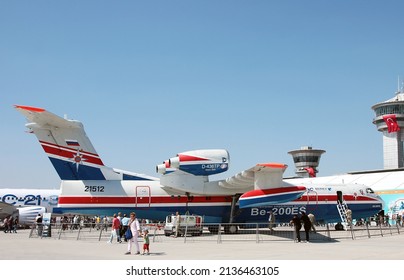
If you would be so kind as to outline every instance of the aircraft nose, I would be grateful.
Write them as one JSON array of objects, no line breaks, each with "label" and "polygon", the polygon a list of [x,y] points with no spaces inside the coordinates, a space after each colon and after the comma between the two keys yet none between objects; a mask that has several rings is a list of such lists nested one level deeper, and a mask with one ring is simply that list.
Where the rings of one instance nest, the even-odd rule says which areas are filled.
[{"label": "aircraft nose", "polygon": [[383,199],[378,195],[377,194],[377,198],[380,203],[381,203],[382,207],[382,209],[384,209],[385,203]]}]

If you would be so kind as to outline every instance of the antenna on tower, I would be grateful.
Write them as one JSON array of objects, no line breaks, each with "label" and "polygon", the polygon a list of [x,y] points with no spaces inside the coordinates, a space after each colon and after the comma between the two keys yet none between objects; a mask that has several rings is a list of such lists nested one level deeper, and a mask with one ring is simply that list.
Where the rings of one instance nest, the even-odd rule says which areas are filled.
[{"label": "antenna on tower", "polygon": [[398,74],[398,79],[397,83],[398,81],[397,87],[398,85],[397,90],[396,94],[398,94],[400,93],[400,78]]},{"label": "antenna on tower", "polygon": [[401,84],[400,93],[404,93],[404,81],[402,81]]},{"label": "antenna on tower", "polygon": [[404,93],[404,80],[400,82],[400,77],[398,74],[398,83],[397,94],[402,93]]}]

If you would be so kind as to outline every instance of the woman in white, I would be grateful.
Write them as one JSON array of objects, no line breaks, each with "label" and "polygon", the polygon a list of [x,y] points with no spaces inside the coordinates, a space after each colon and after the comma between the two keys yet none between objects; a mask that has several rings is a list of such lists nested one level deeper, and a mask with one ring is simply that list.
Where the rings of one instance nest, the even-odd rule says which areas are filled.
[{"label": "woman in white", "polygon": [[140,250],[138,241],[138,237],[141,232],[140,230],[140,226],[138,220],[136,219],[136,215],[133,211],[130,215],[129,227],[131,230],[132,234],[132,238],[128,240],[128,250],[125,254],[129,255],[130,253],[131,255],[132,243],[133,242],[134,242],[136,246],[136,255],[139,254],[140,254]]}]

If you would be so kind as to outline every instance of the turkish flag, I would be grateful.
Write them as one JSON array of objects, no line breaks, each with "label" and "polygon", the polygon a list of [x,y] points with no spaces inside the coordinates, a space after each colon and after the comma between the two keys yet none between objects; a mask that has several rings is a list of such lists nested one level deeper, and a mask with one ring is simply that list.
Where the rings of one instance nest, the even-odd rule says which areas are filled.
[{"label": "turkish flag", "polygon": [[316,175],[315,171],[313,167],[308,167],[310,168],[306,168],[304,169],[308,172],[309,176],[309,177],[313,178],[311,177],[316,177]]},{"label": "turkish flag", "polygon": [[395,132],[399,131],[400,129],[400,128],[397,122],[396,116],[393,114],[389,114],[391,115],[387,115],[383,116],[383,120],[384,120],[386,124],[388,129],[388,133]]}]

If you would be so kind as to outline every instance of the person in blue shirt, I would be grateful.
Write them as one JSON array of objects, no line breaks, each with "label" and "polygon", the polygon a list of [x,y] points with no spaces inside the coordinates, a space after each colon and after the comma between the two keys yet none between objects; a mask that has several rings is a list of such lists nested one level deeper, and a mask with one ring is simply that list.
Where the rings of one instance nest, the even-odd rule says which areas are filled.
[{"label": "person in blue shirt", "polygon": [[121,234],[123,235],[125,243],[126,241],[127,243],[127,240],[124,233],[127,231],[129,222],[130,220],[125,213],[121,221],[122,229]]}]

